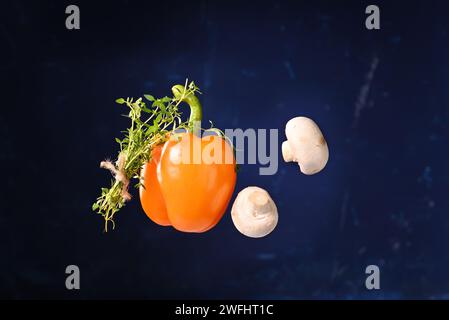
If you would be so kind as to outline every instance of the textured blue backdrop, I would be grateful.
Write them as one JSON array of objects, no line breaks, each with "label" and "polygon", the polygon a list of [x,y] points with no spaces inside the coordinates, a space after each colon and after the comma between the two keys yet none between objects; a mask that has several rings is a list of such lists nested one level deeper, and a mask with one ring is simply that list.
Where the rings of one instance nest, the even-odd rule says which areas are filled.
[{"label": "textured blue backdrop", "polygon": [[[65,30],[65,8],[69,1],[49,2],[4,1],[1,5],[0,22],[0,93],[0,162],[2,170],[0,201],[0,298],[402,298],[449,298],[448,167],[446,162],[448,135],[448,4],[444,1],[375,1],[381,8],[381,31],[366,31],[364,8],[370,3],[362,1],[222,1],[218,2],[76,1],[81,10],[81,31]],[[117,215],[117,230],[103,235],[101,218],[89,209],[101,186],[107,186],[110,175],[97,167],[100,160],[117,154],[114,139],[127,124],[120,107],[113,103],[116,97],[149,94],[165,96],[172,85],[187,78],[195,80],[203,92],[204,117],[220,128],[282,128],[292,116],[305,115],[317,120],[330,145],[330,160],[324,172],[310,177],[299,174],[297,166],[281,162],[276,176],[258,176],[258,165],[245,165],[239,173],[236,191],[253,184],[268,189],[278,206],[281,221],[273,234],[260,240],[245,238],[234,229],[228,211],[216,228],[206,234],[187,234],[154,225],[143,213],[136,198]],[[364,286],[366,265],[375,263],[381,267],[381,290],[369,293]],[[70,263],[81,268],[81,291],[66,291],[64,269]]]}]

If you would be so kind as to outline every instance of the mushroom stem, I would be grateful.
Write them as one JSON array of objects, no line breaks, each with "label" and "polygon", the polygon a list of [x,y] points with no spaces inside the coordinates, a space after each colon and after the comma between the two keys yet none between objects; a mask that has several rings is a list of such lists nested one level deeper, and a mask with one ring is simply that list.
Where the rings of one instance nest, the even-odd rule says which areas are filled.
[{"label": "mushroom stem", "polygon": [[255,191],[249,195],[249,203],[251,206],[255,217],[257,217],[260,215],[266,214],[269,210],[270,208],[268,194],[264,193],[257,190]]},{"label": "mushroom stem", "polygon": [[285,162],[290,162],[294,161],[294,158],[293,153],[290,146],[288,141],[284,141],[282,144],[282,152],[283,158]]}]

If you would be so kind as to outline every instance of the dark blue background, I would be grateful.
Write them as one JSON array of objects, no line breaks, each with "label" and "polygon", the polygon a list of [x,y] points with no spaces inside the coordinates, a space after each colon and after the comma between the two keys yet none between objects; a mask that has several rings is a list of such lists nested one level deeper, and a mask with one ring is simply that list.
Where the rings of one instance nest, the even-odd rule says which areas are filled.
[{"label": "dark blue background", "polygon": [[[65,30],[65,7],[73,2],[3,1],[0,6],[0,93],[0,164],[2,169],[0,186],[0,298],[345,298],[449,298],[448,181],[448,75],[449,5],[444,1],[373,1],[381,8],[381,31],[368,31],[365,27],[365,9],[369,2],[361,1],[174,1],[76,1],[81,11],[81,31]],[[279,128],[283,140],[285,122],[298,114],[312,117],[320,126],[330,146],[330,160],[324,171],[312,177],[299,174],[298,166],[281,162],[276,176],[258,176],[258,165],[244,165],[238,176],[236,192],[251,184],[267,188],[279,207],[279,227],[268,237],[254,240],[243,236],[233,227],[229,211],[214,229],[204,234],[187,234],[154,225],[142,212],[137,197],[118,214],[116,231],[103,234],[102,219],[90,210],[101,186],[107,186],[111,175],[98,168],[99,160],[116,155],[115,138],[128,124],[114,98],[125,96],[168,95],[171,85],[184,82],[186,77],[195,81],[203,91],[204,118],[221,128]],[[377,264],[381,270],[381,290],[369,292],[364,286],[366,265]],[[75,264],[81,268],[81,291],[65,290],[65,266]],[[357,102],[367,84],[370,90],[358,114]],[[366,77],[377,58],[378,63],[371,81]]]}]

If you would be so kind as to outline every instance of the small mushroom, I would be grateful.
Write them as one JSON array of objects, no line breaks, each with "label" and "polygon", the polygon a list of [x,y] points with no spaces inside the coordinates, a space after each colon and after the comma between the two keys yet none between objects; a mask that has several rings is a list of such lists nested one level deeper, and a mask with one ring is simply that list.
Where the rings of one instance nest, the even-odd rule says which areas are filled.
[{"label": "small mushroom", "polygon": [[255,186],[251,186],[240,191],[236,198],[232,207],[231,214],[233,222],[238,231],[248,237],[257,238],[264,237],[273,231],[277,224],[278,220],[278,213],[276,205],[266,190]]},{"label": "small mushroom", "polygon": [[329,154],[328,146],[322,132],[314,121],[306,117],[295,117],[287,122],[285,132],[288,140],[282,143],[282,153],[285,162],[297,162],[301,172],[307,175],[311,175],[317,173],[323,169],[328,162]]}]

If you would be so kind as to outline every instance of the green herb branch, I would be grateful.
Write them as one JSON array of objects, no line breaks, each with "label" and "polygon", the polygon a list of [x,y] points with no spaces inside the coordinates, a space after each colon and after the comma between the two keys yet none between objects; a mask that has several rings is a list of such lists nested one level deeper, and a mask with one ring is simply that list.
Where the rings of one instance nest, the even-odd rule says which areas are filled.
[{"label": "green herb branch", "polygon": [[126,134],[122,140],[115,138],[120,147],[120,151],[114,165],[111,160],[102,161],[99,167],[109,170],[114,177],[109,188],[101,188],[101,194],[92,206],[92,210],[103,216],[105,223],[104,229],[107,233],[109,223],[115,228],[114,215],[132,198],[128,191],[130,179],[135,178],[140,180],[134,187],[141,186],[140,171],[143,165],[151,159],[151,151],[155,146],[164,142],[168,139],[170,133],[178,129],[191,130],[191,121],[183,122],[181,118],[182,114],[179,110],[179,105],[184,101],[196,101],[195,93],[200,93],[199,88],[192,82],[185,81],[185,86],[179,85],[173,87],[173,98],[167,97],[157,99],[150,95],[144,95],[144,99],[149,102],[149,107],[142,97],[135,100],[131,98],[121,98],[116,100],[117,104],[125,105],[129,110],[127,117],[131,119],[131,127],[122,133]]}]

